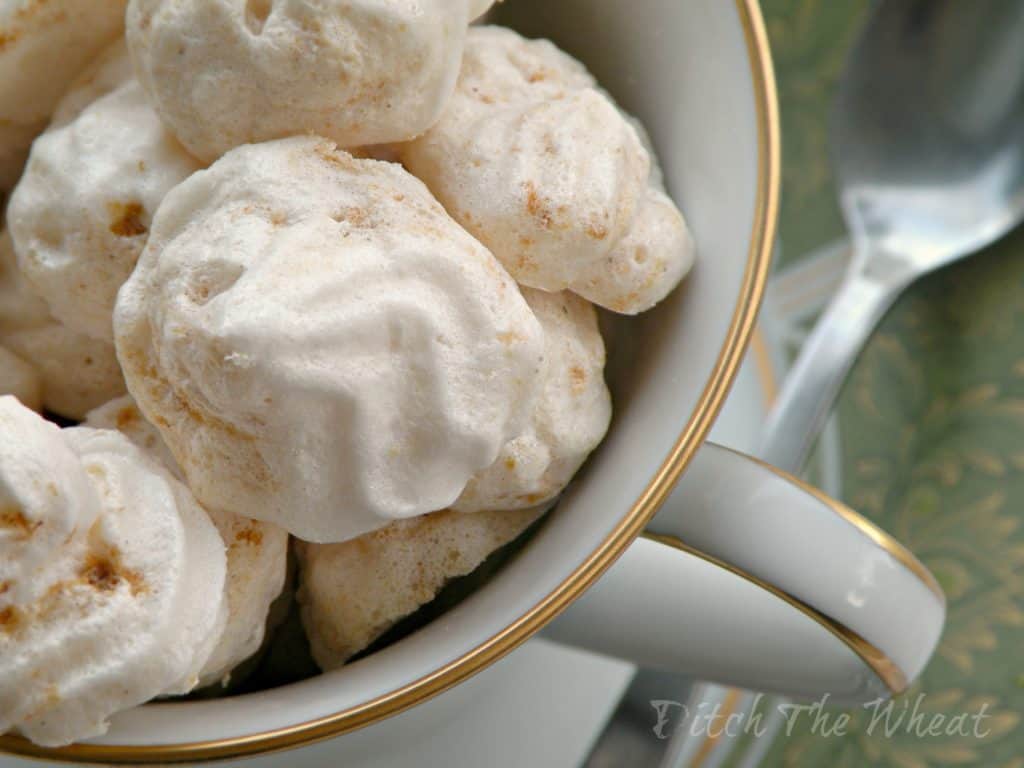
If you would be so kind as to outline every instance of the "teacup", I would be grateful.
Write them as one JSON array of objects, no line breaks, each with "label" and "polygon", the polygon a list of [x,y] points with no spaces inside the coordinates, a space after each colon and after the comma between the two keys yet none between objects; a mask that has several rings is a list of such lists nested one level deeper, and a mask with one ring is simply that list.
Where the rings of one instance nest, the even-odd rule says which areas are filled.
[{"label": "teacup", "polygon": [[218,700],[151,704],[117,715],[105,737],[58,750],[41,749],[16,736],[0,736],[0,749],[54,759],[141,763],[240,757],[347,733],[398,713],[468,679],[565,612],[551,628],[554,638],[702,678],[800,696],[859,701],[899,691],[918,675],[937,644],[945,603],[932,577],[905,548],[851,511],[798,482],[746,457],[703,442],[746,352],[768,271],[779,193],[779,127],[770,57],[757,0],[558,0],[505,0],[496,18],[532,36],[549,37],[587,64],[607,89],[648,127],[670,190],[692,225],[700,260],[681,288],[654,310],[636,319],[605,318],[611,355],[608,376],[617,412],[609,435],[525,549],[487,584],[439,619],[409,637],[341,669],[281,688]]}]

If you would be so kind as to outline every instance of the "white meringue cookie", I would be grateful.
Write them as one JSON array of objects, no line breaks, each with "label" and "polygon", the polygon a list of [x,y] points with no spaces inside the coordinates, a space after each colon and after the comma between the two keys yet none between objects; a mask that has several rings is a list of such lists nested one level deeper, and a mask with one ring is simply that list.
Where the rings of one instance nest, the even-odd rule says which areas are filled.
[{"label": "white meringue cookie", "polygon": [[635,117],[622,113],[636,131],[641,142],[650,155],[651,168],[646,195],[628,232],[613,248],[606,259],[585,270],[574,281],[570,289],[594,303],[620,312],[629,313],[653,306],[666,296],[693,267],[696,246],[679,210],[665,192],[662,172],[646,129]]},{"label": "white meringue cookie", "polygon": [[493,464],[472,478],[459,498],[451,507],[455,511],[469,513],[485,510],[509,510],[535,506],[550,500],[563,490],[589,454],[600,442],[607,430],[611,416],[611,398],[603,377],[605,351],[593,305],[568,292],[552,293],[525,288],[521,292],[543,328],[545,339],[545,359],[540,391],[528,429],[506,444]]},{"label": "white meringue cookie", "polygon": [[92,103],[68,124],[46,132],[34,142],[25,172],[10,198],[7,219],[21,271],[56,319],[79,332],[112,343],[111,317],[117,290],[133,269],[145,243],[153,214],[168,190],[200,168],[200,163],[185,152],[149,105],[138,83],[132,80]]},{"label": "white meringue cookie", "polygon": [[405,616],[433,599],[448,580],[472,572],[495,550],[516,538],[544,512],[544,506],[531,509],[463,514],[448,510],[400,521],[347,542],[324,545],[295,541],[299,562],[299,586],[297,598],[314,660],[324,671],[335,668],[366,647]]},{"label": "white meringue cookie", "polygon": [[[172,593],[152,601],[163,610],[162,622],[154,626],[160,636],[153,639],[158,658],[142,659],[144,671],[152,670],[169,677],[158,694],[185,694],[197,686],[201,671],[221,638],[227,620],[225,547],[216,527],[186,487],[117,431],[75,427],[62,432],[67,442],[79,457],[100,496],[102,512],[89,534],[91,548],[106,543],[109,566],[126,568],[122,575],[138,598],[147,583],[156,591]],[[118,573],[108,575],[101,571],[90,575],[118,579]],[[131,574],[133,560],[138,563],[138,574]],[[140,628],[153,625],[151,616]],[[133,647],[140,637],[128,639]],[[161,548],[170,548],[170,553],[158,553]],[[125,627],[123,618],[114,626]],[[94,569],[104,563],[89,563]]]},{"label": "white meringue cookie", "polygon": [[427,184],[454,217],[493,252],[519,283],[548,291],[573,290],[614,311],[632,314],[649,308],[673,289],[693,261],[692,241],[674,204],[652,184],[652,160],[636,130],[580,64],[545,40],[531,41],[500,27],[472,27],[468,33],[462,69],[455,92],[439,122],[420,137],[398,148],[404,165]]},{"label": "white meringue cookie", "polygon": [[42,404],[49,410],[62,416],[77,420],[83,418],[87,411],[125,393],[125,385],[113,345],[69,330],[50,316],[45,302],[35,296],[18,269],[10,239],[6,232],[0,232],[0,343],[34,367],[40,381]]},{"label": "white meringue cookie", "polygon": [[419,181],[394,164],[355,159],[322,139],[301,137],[239,148],[170,192],[156,217],[150,241],[134,273],[120,292],[115,317],[117,345],[130,390],[144,413],[159,429],[197,496],[209,509],[223,509],[274,522],[307,541],[342,541],[401,518],[445,507],[456,499],[471,476],[494,461],[502,445],[523,430],[531,413],[543,347],[542,330],[514,283],[490,253],[455,224]]},{"label": "white meringue cookie", "polygon": [[[201,686],[226,679],[232,669],[255,653],[263,642],[271,604],[283,590],[287,571],[288,533],[274,524],[254,520],[224,511],[215,511],[209,515],[221,535],[227,551],[227,623],[219,641],[199,674]],[[181,471],[156,428],[147,421],[130,396],[124,396],[94,410],[87,415],[84,426],[119,430],[138,446],[157,459],[177,477],[182,478]]]},{"label": "white meringue cookie", "polygon": [[469,16],[472,21],[482,16],[486,13],[495,2],[500,2],[503,0],[469,0]]},{"label": "white meringue cookie", "polygon": [[0,94],[0,190],[10,189],[16,181],[33,139],[43,130],[55,106],[67,87],[93,59],[123,32],[126,0],[0,0]]},{"label": "white meringue cookie", "polygon": [[288,532],[275,524],[248,518],[230,512],[213,510],[210,515],[227,549],[227,622],[222,636],[198,674],[200,687],[215,683],[226,684],[234,668],[257,652],[263,643],[267,630],[271,605],[281,593],[286,581],[289,538]]},{"label": "white meringue cookie", "polygon": [[0,545],[3,590],[0,596],[0,732],[15,729],[42,746],[58,746],[105,732],[109,715],[164,693],[189,690],[226,621],[224,545],[211,522],[183,485],[116,431],[79,428],[60,431],[9,398],[0,398],[0,493],[5,498]]},{"label": "white meringue cookie", "polygon": [[25,406],[35,411],[39,411],[42,405],[41,387],[38,375],[33,365],[23,360],[5,347],[0,346],[0,395],[13,395]]},{"label": "white meringue cookie", "polygon": [[124,37],[119,37],[116,41],[106,48],[71,84],[56,106],[47,130],[52,130],[63,126],[77,118],[82,112],[94,102],[132,80],[134,76],[130,59]]},{"label": "white meringue cookie", "polygon": [[89,411],[82,423],[82,426],[98,429],[109,429],[119,431],[127,437],[137,446],[157,461],[180,481],[185,482],[184,476],[160,435],[159,431],[147,421],[130,395],[123,395]]},{"label": "white meringue cookie", "polygon": [[[27,618],[18,606],[35,602],[49,589],[49,585],[36,578],[38,572],[51,566],[66,541],[78,532],[88,531],[101,511],[100,499],[77,456],[65,441],[59,428],[35,414],[10,396],[0,396],[0,550],[4,554],[0,559],[0,649],[9,650],[12,635]],[[6,730],[2,720],[9,707],[3,705],[0,709],[0,733]],[[0,666],[13,661],[6,652],[0,654]],[[7,681],[0,676],[0,685]]]},{"label": "white meringue cookie", "polygon": [[130,0],[127,16],[127,37],[137,74],[160,114],[191,153],[209,162],[239,145],[307,133],[322,135],[348,147],[409,139],[427,129],[439,117],[457,76],[467,24],[491,3],[480,0],[327,0],[315,3],[308,0],[247,0]]},{"label": "white meringue cookie", "polygon": [[10,236],[6,230],[1,230],[0,235],[0,339],[13,332],[46,324],[53,321],[45,302],[33,293],[20,271]]},{"label": "white meringue cookie", "polygon": [[571,290],[596,304],[624,314],[634,314],[652,307],[668,295],[694,265],[695,244],[678,208],[664,192],[652,186],[643,198],[630,228],[603,260],[581,270],[569,286]]},{"label": "white meringue cookie", "polygon": [[44,325],[15,332],[3,338],[2,343],[21,358],[34,366],[40,378],[43,404],[47,410],[72,420],[80,420],[91,409],[126,392],[125,384],[113,345],[90,337],[75,333],[59,323],[52,321]]},{"label": "white meringue cookie", "polygon": [[593,88],[593,81],[580,65],[546,41],[527,41],[508,29],[479,26],[470,30],[457,89],[438,124],[400,150],[405,165],[428,185],[457,220],[489,247],[520,283],[549,291],[564,290],[581,267],[598,260],[609,244],[626,233],[649,171],[648,157],[636,135],[609,100]]}]

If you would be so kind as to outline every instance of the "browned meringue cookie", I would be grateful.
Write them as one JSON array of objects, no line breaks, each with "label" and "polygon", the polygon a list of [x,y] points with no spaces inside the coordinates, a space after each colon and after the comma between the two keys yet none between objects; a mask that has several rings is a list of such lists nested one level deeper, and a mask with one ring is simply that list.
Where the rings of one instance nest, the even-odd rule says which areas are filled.
[{"label": "browned meringue cookie", "polygon": [[589,302],[569,292],[550,293],[523,287],[522,294],[542,326],[545,339],[544,366],[540,376],[540,391],[527,429],[505,445],[494,464],[474,476],[451,508],[461,512],[519,509],[545,503],[561,492],[606,433],[611,417],[611,397],[604,380],[605,348],[598,326],[597,313]]},{"label": "browned meringue cookie", "polygon": [[69,419],[80,420],[91,409],[125,393],[125,384],[113,345],[71,330],[50,316],[46,303],[35,295],[18,268],[9,235],[0,231],[0,343],[34,368],[38,379],[44,408]]},{"label": "browned meringue cookie", "polygon": [[491,4],[488,0],[331,0],[314,3],[274,3],[269,0],[131,0],[127,15],[127,37],[138,76],[161,116],[193,154],[210,163],[235,146],[314,132],[347,147],[404,140],[414,137],[434,124],[450,95],[458,72],[467,25]]},{"label": "browned meringue cookie", "polygon": [[0,89],[0,194],[12,188],[19,176],[33,139],[44,130],[53,110],[67,87],[100,52],[123,32],[127,0],[0,0]]},{"label": "browned meringue cookie", "polygon": [[348,542],[323,545],[295,542],[300,566],[297,599],[314,658],[323,670],[335,669],[394,625],[397,621],[433,599],[449,579],[470,573],[497,549],[516,538],[542,515],[544,508],[463,513],[447,510],[397,522]]},{"label": "browned meringue cookie", "polygon": [[0,398],[0,585],[0,733],[12,729],[45,746],[59,746],[106,732],[110,715],[162,694],[188,692],[198,683],[199,673],[220,638],[226,619],[224,546],[212,522],[183,485],[118,432],[77,427],[61,430],[9,397]]},{"label": "browned meringue cookie", "polygon": [[130,79],[76,112],[80,91],[100,92],[107,83],[94,78],[71,94],[72,101],[62,113],[67,123],[50,128],[34,142],[28,164],[9,201],[7,219],[21,271],[36,293],[47,302],[51,314],[68,327],[108,343],[113,343],[112,314],[117,291],[132,271],[145,244],[154,213],[167,192],[202,166],[180,146],[153,111],[137,82]]},{"label": "browned meringue cookie", "polygon": [[[267,630],[270,607],[281,592],[285,582],[288,544],[288,533],[276,525],[222,511],[208,513],[224,543],[227,555],[226,593],[227,621],[222,635],[199,673],[199,686],[228,681],[234,668],[254,654],[262,644]],[[87,415],[84,426],[120,431],[149,456],[157,460],[176,477],[183,480],[180,469],[154,426],[147,421],[130,396],[124,396],[95,409]]]},{"label": "browned meringue cookie", "polygon": [[471,27],[456,90],[440,120],[426,134],[398,148],[403,163],[426,183],[455,219],[489,248],[520,284],[548,291],[572,290],[598,305],[627,315],[647,310],[667,295],[679,282],[693,263],[693,243],[680,212],[659,186],[657,167],[630,119],[617,108],[581,64],[545,40],[528,40],[502,27]]},{"label": "browned meringue cookie", "polygon": [[317,137],[298,137],[237,148],[169,193],[158,211],[145,253],[118,295],[115,323],[118,350],[133,397],[162,434],[200,501],[209,509],[224,510],[276,523],[306,541],[343,541],[400,519],[450,506],[474,474],[494,462],[502,446],[525,429],[538,390],[544,343],[541,327],[517,287],[493,256],[449,217],[420,181],[395,164],[356,159]]},{"label": "browned meringue cookie", "polygon": [[56,106],[47,129],[52,130],[67,124],[77,118],[91,104],[134,78],[127,47],[123,37],[119,37],[115,42],[110,45],[73,81]]}]

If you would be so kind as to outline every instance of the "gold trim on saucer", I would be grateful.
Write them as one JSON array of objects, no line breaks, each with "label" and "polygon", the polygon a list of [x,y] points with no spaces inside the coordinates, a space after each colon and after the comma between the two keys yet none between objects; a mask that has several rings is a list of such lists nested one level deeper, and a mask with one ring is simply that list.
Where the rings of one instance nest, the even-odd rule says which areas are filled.
[{"label": "gold trim on saucer", "polygon": [[746,571],[697,549],[672,536],[643,532],[641,537],[687,553],[722,568],[776,596],[810,618],[844,643],[873,671],[894,696],[908,689],[908,682],[905,673],[882,651],[851,629],[819,611],[799,598]]},{"label": "gold trim on saucer", "polygon": [[350,732],[401,712],[439,694],[475,674],[513,650],[559,614],[584,591],[623,553],[654,515],[705,438],[720,409],[738,371],[754,327],[768,273],[776,229],[780,181],[780,140],[775,78],[762,15],[757,0],[734,0],[747,48],[756,112],[758,162],[755,213],[746,269],[731,323],[711,376],[687,425],[641,496],[600,545],[561,584],[525,614],[463,656],[413,682],[370,701],[319,719],[246,736],[191,743],[130,746],[95,744],[76,744],[61,748],[42,748],[17,735],[0,735],[0,750],[28,757],[77,762],[148,764],[236,758],[296,747]]}]

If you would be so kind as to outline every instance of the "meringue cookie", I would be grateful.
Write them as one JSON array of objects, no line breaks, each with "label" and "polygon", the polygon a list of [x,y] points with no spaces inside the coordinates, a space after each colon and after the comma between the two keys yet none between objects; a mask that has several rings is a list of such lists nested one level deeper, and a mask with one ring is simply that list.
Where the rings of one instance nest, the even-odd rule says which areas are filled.
[{"label": "meringue cookie", "polygon": [[75,333],[59,323],[51,322],[44,325],[15,332],[3,338],[2,343],[21,358],[34,366],[40,379],[43,404],[47,410],[72,420],[80,420],[89,410],[110,399],[125,394],[125,384],[113,345],[90,337]]},{"label": "meringue cookie", "polygon": [[134,76],[130,58],[124,38],[120,37],[110,45],[73,81],[56,106],[47,130],[52,130],[63,126],[77,118],[82,112],[94,102],[130,81]]},{"label": "meringue cookie", "polygon": [[23,405],[38,412],[42,405],[41,387],[38,375],[34,367],[4,347],[0,345],[0,395],[14,395]]},{"label": "meringue cookie", "polygon": [[5,586],[0,597],[0,733],[13,728],[40,745],[55,746],[105,733],[109,715],[167,692],[184,692],[193,685],[226,620],[224,596],[225,550],[213,524],[184,487],[118,432],[78,428],[60,431],[9,397],[0,398],[0,496],[5,511],[0,521],[0,581]]},{"label": "meringue cookie", "polygon": [[471,20],[475,20],[484,15],[491,7],[496,2],[500,2],[503,0],[470,0],[469,5],[469,16]]},{"label": "meringue cookie", "polygon": [[[186,694],[198,685],[200,673],[219,641],[227,622],[225,549],[217,529],[186,487],[119,432],[78,427],[64,430],[64,438],[78,456],[98,492],[102,507],[101,515],[88,534],[91,555],[97,546],[106,545],[111,568],[121,567],[135,597],[140,597],[147,583],[155,591],[172,593],[149,601],[162,609],[161,623],[154,625],[152,618],[139,627],[140,635],[146,626],[154,628],[157,659],[141,659],[144,671],[152,670],[166,676],[158,695]],[[161,547],[170,549],[163,557],[155,556]],[[140,637],[125,638],[136,648]],[[112,577],[101,568],[94,576]],[[132,566],[137,563],[138,573],[131,573]],[[114,626],[125,628],[124,619]],[[109,564],[90,563],[93,568]]]},{"label": "meringue cookie", "polygon": [[113,339],[111,320],[117,290],[131,272],[146,241],[152,217],[167,191],[200,168],[199,162],[186,153],[157,117],[137,82],[130,81],[92,103],[68,124],[46,132],[34,142],[26,170],[10,198],[7,219],[21,271],[36,293],[45,300],[55,318],[76,331],[111,343]]},{"label": "meringue cookie", "polygon": [[[219,641],[199,674],[201,686],[226,680],[233,668],[254,654],[263,642],[271,604],[281,592],[285,582],[287,570],[288,533],[274,524],[254,520],[223,511],[215,511],[209,514],[221,536],[227,551],[227,623]],[[158,430],[147,421],[130,396],[124,396],[91,411],[83,424],[89,427],[119,430],[177,477],[181,478],[181,471],[159,434]]]},{"label": "meringue cookie", "polygon": [[234,668],[257,652],[263,643],[268,628],[271,605],[281,593],[286,579],[289,536],[286,530],[274,524],[248,518],[228,512],[213,510],[209,514],[227,549],[227,596],[228,616],[223,635],[199,673],[199,686],[217,683],[226,685]]},{"label": "meringue cookie", "polygon": [[33,366],[39,378],[43,407],[69,419],[80,420],[91,409],[125,393],[125,385],[113,345],[72,331],[52,318],[45,303],[34,294],[19,271],[9,237],[4,231],[0,236],[0,342],[20,358]]},{"label": "meringue cookie", "polygon": [[0,116],[0,190],[10,189],[16,181],[33,139],[43,130],[55,106],[67,87],[92,60],[123,31],[126,0],[0,0]]},{"label": "meringue cookie", "polygon": [[185,482],[184,476],[160,435],[159,431],[147,421],[130,395],[123,395],[89,411],[82,422],[82,426],[97,429],[109,429],[121,432],[134,444],[152,458],[156,460],[181,482]]},{"label": "meringue cookie", "polygon": [[469,513],[485,510],[509,510],[534,506],[550,500],[563,490],[589,454],[602,440],[611,419],[611,397],[603,378],[605,351],[593,305],[568,292],[552,293],[524,288],[521,292],[543,328],[545,339],[545,360],[540,393],[536,401],[529,427],[520,435],[506,444],[493,464],[472,478],[459,498],[451,507],[454,511]]},{"label": "meringue cookie", "polygon": [[296,596],[314,659],[323,670],[335,669],[394,625],[397,621],[433,599],[449,579],[470,573],[497,549],[517,537],[544,512],[543,506],[531,509],[464,514],[447,510],[396,522],[351,541],[324,545],[296,541],[300,585]]},{"label": "meringue cookie", "polygon": [[631,123],[579,63],[545,40],[528,41],[510,30],[497,27],[473,27],[467,36],[463,65],[454,94],[437,125],[399,149],[405,167],[426,182],[453,217],[490,249],[520,284],[549,291],[572,290],[613,311],[630,314],[646,310],[673,289],[693,261],[692,244],[682,218],[669,199],[657,190],[650,155]]},{"label": "meringue cookie", "polygon": [[0,338],[19,330],[35,327],[52,322],[52,318],[45,302],[33,293],[20,271],[10,236],[6,230],[0,230]]},{"label": "meringue cookie", "polygon": [[[53,552],[59,552],[64,543],[78,531],[87,531],[101,512],[100,499],[75,453],[65,441],[60,429],[37,415],[10,396],[0,396],[0,549],[4,553],[0,560],[0,643],[10,643],[12,631],[22,616],[12,605],[35,602],[49,587],[32,577],[36,571],[52,566]],[[0,655],[0,666],[8,660],[8,653]],[[0,723],[8,709],[0,706]],[[0,725],[0,733],[7,729]]]},{"label": "meringue cookie", "polygon": [[622,314],[635,314],[652,307],[664,298],[688,273],[694,264],[695,244],[680,212],[671,199],[661,190],[653,186],[647,190],[629,230],[614,246],[605,259],[581,270],[570,285],[571,290],[596,304]]},{"label": "meringue cookie", "polygon": [[192,153],[210,163],[235,146],[313,132],[348,147],[409,139],[430,127],[438,118],[455,85],[468,22],[491,5],[483,0],[331,0],[315,3],[305,0],[274,3],[268,0],[130,0],[127,16],[127,37],[137,74],[163,119]]},{"label": "meringue cookie", "polygon": [[148,419],[158,427],[200,501],[209,508],[227,510],[279,524],[300,538],[321,542],[346,540],[401,518],[441,509],[455,500],[471,476],[493,462],[504,443],[524,430],[532,409],[544,342],[541,329],[515,284],[490,253],[453,222],[420,182],[396,165],[353,158],[323,139],[303,137],[238,148],[170,192],[158,213],[147,248],[118,299],[115,317],[117,346],[131,392]]},{"label": "meringue cookie", "polygon": [[653,306],[681,281],[694,265],[695,244],[681,213],[665,192],[663,175],[646,128],[635,117],[622,113],[633,127],[652,160],[647,191],[629,231],[613,248],[606,260],[598,262],[577,276],[571,287],[573,291],[595,303],[621,313],[634,313]]}]

